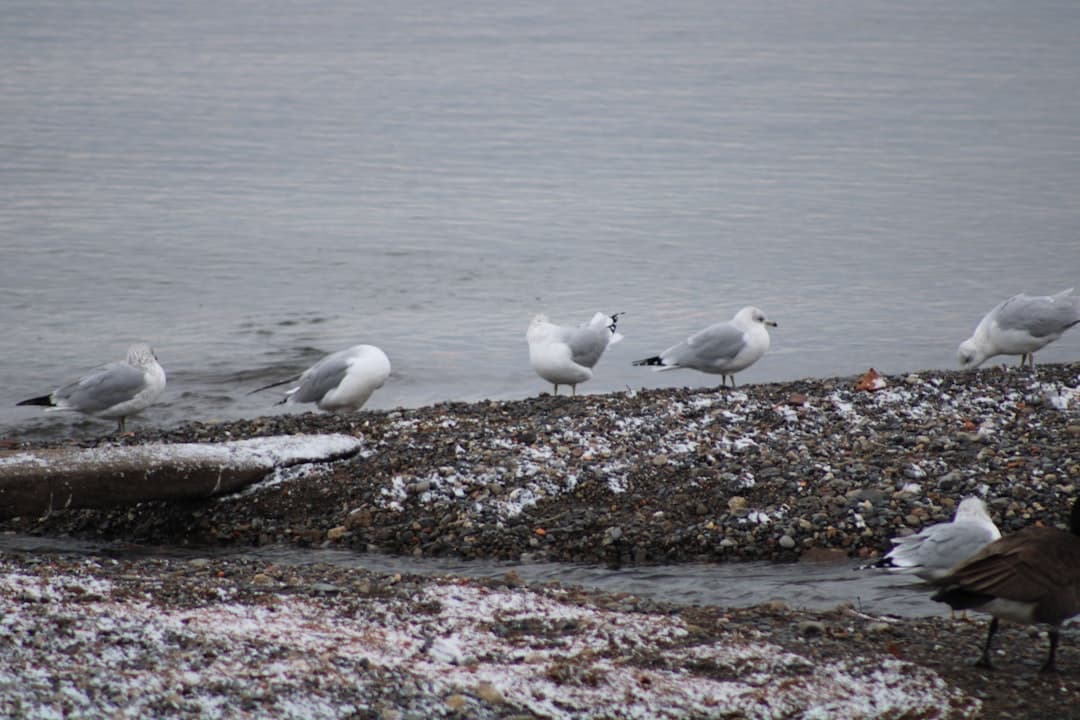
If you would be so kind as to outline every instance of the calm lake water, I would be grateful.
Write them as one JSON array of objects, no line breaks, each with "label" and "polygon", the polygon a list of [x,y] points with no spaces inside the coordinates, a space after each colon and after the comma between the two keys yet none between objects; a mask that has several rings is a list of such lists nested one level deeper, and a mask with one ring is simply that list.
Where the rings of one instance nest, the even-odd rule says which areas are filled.
[{"label": "calm lake water", "polygon": [[[1009,294],[1054,292],[1080,283],[1080,10],[1075,0],[984,1],[876,0],[574,1],[366,2],[223,0],[168,3],[8,0],[0,27],[0,257],[0,437],[34,438],[107,433],[113,424],[13,407],[146,340],[154,345],[170,379],[163,401],[134,422],[135,427],[276,413],[273,394],[244,395],[256,386],[301,370],[324,353],[367,341],[385,349],[395,372],[369,408],[534,395],[548,388],[529,368],[524,332],[535,311],[566,323],[586,321],[596,310],[623,312],[624,343],[612,347],[583,391],[717,383],[718,378],[688,372],[656,374],[629,364],[752,302],[779,322],[769,355],[738,377],[742,383],[955,366],[955,350],[987,309]],[[1080,359],[1080,330],[1038,355],[1041,361]]]}]

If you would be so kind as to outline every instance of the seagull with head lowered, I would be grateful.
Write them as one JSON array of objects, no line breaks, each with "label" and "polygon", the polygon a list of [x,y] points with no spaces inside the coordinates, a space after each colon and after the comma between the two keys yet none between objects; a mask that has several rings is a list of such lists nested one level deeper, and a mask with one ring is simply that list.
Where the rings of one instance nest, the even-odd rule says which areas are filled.
[{"label": "seagull with head lowered", "polygon": [[618,318],[622,313],[607,315],[597,312],[588,323],[576,327],[553,324],[545,315],[539,314],[532,319],[526,334],[529,347],[530,364],[540,377],[552,383],[557,396],[559,384],[569,385],[576,396],[576,385],[592,378],[594,368],[609,345],[619,342],[624,338],[616,329]]},{"label": "seagull with head lowered", "polygon": [[1071,288],[1051,296],[1032,296],[1018,294],[998,304],[983,317],[971,337],[959,346],[958,357],[963,369],[973,369],[994,355],[1021,355],[1020,367],[1027,361],[1034,370],[1034,353],[1061,337],[1064,332],[1080,322],[1080,296],[1073,296]]},{"label": "seagull with head lowered", "polygon": [[954,566],[972,556],[988,544],[1000,538],[1001,534],[987,512],[985,505],[980,498],[969,497],[961,501],[952,521],[931,525],[912,535],[892,539],[893,549],[875,566],[915,575],[927,581],[935,580],[946,575]]},{"label": "seagull with head lowered", "polygon": [[151,347],[143,342],[130,345],[124,361],[112,362],[94,369],[75,381],[62,386],[49,394],[22,401],[16,405],[44,406],[47,411],[75,411],[95,417],[118,420],[118,432],[124,432],[126,418],[140,412],[154,403],[166,387],[166,376]]},{"label": "seagull with head lowered", "polygon": [[734,374],[750,366],[762,357],[770,347],[770,338],[767,327],[776,327],[777,323],[768,319],[759,308],[748,306],[741,309],[731,320],[711,325],[655,356],[632,362],[636,366],[653,366],[656,371],[688,368],[711,374],[720,374],[722,388],[727,378],[731,378],[731,387],[735,386]]},{"label": "seagull with head lowered", "polygon": [[376,389],[383,385],[391,373],[391,364],[385,353],[376,346],[363,344],[330,354],[316,363],[299,375],[252,390],[251,394],[297,381],[296,386],[287,391],[284,398],[277,404],[292,403],[315,403],[320,409],[328,411],[357,410],[365,404]]}]

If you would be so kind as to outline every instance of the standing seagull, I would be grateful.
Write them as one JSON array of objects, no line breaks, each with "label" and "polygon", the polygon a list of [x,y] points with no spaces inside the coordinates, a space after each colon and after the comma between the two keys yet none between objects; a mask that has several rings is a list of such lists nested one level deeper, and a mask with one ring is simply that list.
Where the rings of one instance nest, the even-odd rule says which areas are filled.
[{"label": "standing seagull", "polygon": [[375,390],[382,386],[391,373],[390,361],[382,350],[372,345],[358,345],[328,355],[299,375],[253,390],[249,395],[263,390],[298,381],[297,386],[287,391],[284,398],[277,404],[292,403],[316,403],[319,408],[327,411],[348,410],[357,410],[363,406]]},{"label": "standing seagull", "polygon": [[931,581],[944,577],[954,566],[972,556],[988,544],[1000,538],[1001,534],[986,511],[985,505],[981,499],[970,497],[963,500],[959,505],[952,522],[938,523],[925,528],[916,534],[891,539],[895,547],[875,566],[889,568],[896,571],[914,574],[924,580]]},{"label": "standing seagull", "polygon": [[996,355],[1021,355],[1021,368],[1027,361],[1034,370],[1034,353],[1059,338],[1067,330],[1080,322],[1080,296],[1071,296],[1072,288],[1051,296],[1032,296],[1018,294],[1000,303],[984,316],[971,337],[959,346],[958,355],[961,366],[965,369],[976,368],[987,359]]},{"label": "standing seagull", "polygon": [[620,312],[608,316],[598,311],[588,323],[577,327],[555,325],[543,314],[536,315],[530,323],[526,336],[529,346],[530,363],[538,375],[554,385],[554,394],[558,395],[558,386],[563,383],[572,387],[572,393],[576,396],[576,385],[592,378],[592,369],[597,363],[608,346],[622,340],[623,336],[615,330]]},{"label": "standing seagull", "polygon": [[634,366],[656,366],[655,371],[689,368],[712,374],[722,374],[721,387],[725,386],[726,378],[731,377],[731,387],[735,386],[734,374],[750,366],[764,355],[770,347],[770,337],[766,327],[776,327],[777,323],[767,319],[764,313],[756,307],[748,306],[743,308],[729,321],[711,325],[658,355],[633,362]]},{"label": "standing seagull", "polygon": [[1072,506],[1069,532],[1054,528],[1031,526],[995,541],[936,581],[943,588],[932,596],[933,600],[946,603],[954,609],[971,609],[993,615],[987,638],[977,666],[992,668],[990,657],[991,641],[1002,618],[1026,624],[1045,623],[1051,625],[1049,656],[1040,671],[1053,672],[1060,627],[1064,620],[1080,613],[1080,498]]},{"label": "standing seagull", "polygon": [[118,419],[118,433],[125,430],[125,419],[140,412],[154,403],[166,387],[166,375],[150,346],[143,343],[135,343],[130,346],[125,360],[106,364],[92,370],[78,380],[60,387],[50,394],[21,401],[17,405],[45,406],[47,411],[70,410],[101,418]]}]

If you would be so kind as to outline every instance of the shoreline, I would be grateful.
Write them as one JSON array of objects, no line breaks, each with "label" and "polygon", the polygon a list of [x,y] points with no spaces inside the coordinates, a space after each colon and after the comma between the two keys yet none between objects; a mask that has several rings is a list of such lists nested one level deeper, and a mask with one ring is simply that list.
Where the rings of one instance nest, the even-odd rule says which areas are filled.
[{"label": "shoreline", "polygon": [[1035,522],[1062,526],[1080,481],[1080,363],[1041,366],[1037,376],[1013,368],[972,373],[932,372],[884,378],[886,386],[873,392],[856,390],[857,378],[797,381],[727,390],[681,388],[571,397],[541,395],[531,400],[441,404],[423,408],[338,415],[306,413],[183,427],[80,442],[80,446],[161,442],[209,443],[278,435],[340,433],[360,439],[361,453],[350,460],[283,470],[235,494],[198,501],[150,502],[116,509],[59,511],[44,517],[0,520],[0,530],[165,545],[255,545],[289,543],[422,556],[625,564],[744,560],[794,561],[804,557],[872,557],[889,547],[889,539],[951,518],[956,504],[968,494],[983,497],[1003,534]]},{"label": "shoreline", "polygon": [[[779,601],[742,609],[676,605],[552,584],[529,585],[511,572],[496,580],[427,577],[232,558],[113,557],[0,551],[0,614],[8,632],[0,647],[0,710],[12,715],[106,717],[128,714],[370,718],[805,717],[979,718],[1070,717],[1080,705],[1080,647],[1074,625],[1063,633],[1057,677],[1037,674],[1047,643],[1041,629],[1004,624],[997,640],[996,673],[971,666],[986,632],[986,619],[875,617],[843,604],[828,612],[794,609]],[[1080,363],[1040,367],[1037,379],[1014,369],[890,376],[877,392],[855,391],[856,377],[754,386],[730,391],[680,389],[466,404],[343,416],[287,415],[102,438],[78,445],[211,442],[296,433],[347,433],[360,439],[364,449],[353,459],[283,470],[233,495],[179,503],[155,502],[108,510],[72,510],[0,521],[0,531],[196,548],[284,543],[419,556],[626,563],[873,557],[888,546],[888,538],[951,517],[954,504],[969,493],[984,496],[1003,534],[1037,521],[1062,526],[1080,478]]]}]

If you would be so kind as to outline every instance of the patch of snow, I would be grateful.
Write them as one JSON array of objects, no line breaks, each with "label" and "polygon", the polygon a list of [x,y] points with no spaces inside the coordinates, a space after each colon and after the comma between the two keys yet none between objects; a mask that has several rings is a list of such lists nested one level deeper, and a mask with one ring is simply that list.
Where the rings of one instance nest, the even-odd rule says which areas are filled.
[{"label": "patch of snow", "polygon": [[[553,590],[542,594],[522,588],[491,588],[446,581],[426,586],[411,600],[370,598],[359,611],[338,615],[309,598],[284,595],[266,607],[223,602],[180,608],[104,598],[74,604],[28,603],[0,583],[0,612],[9,641],[0,645],[0,711],[39,717],[63,716],[136,718],[165,714],[235,718],[248,716],[330,718],[355,713],[388,685],[414,700],[413,714],[431,717],[444,715],[443,697],[472,693],[482,682],[490,685],[514,711],[551,718],[664,718],[736,716],[748,719],[931,716],[948,706],[956,717],[976,717],[980,703],[946,684],[931,671],[889,657],[816,664],[749,631],[735,632],[716,642],[696,643],[679,615],[624,614],[584,605]],[[529,628],[560,628],[558,643],[531,640]],[[664,663],[641,663],[636,660],[642,648],[661,653]],[[243,708],[227,701],[241,693],[254,704]],[[60,580],[61,585],[87,580],[75,576]],[[512,638],[504,636],[507,627],[516,629]]]}]

